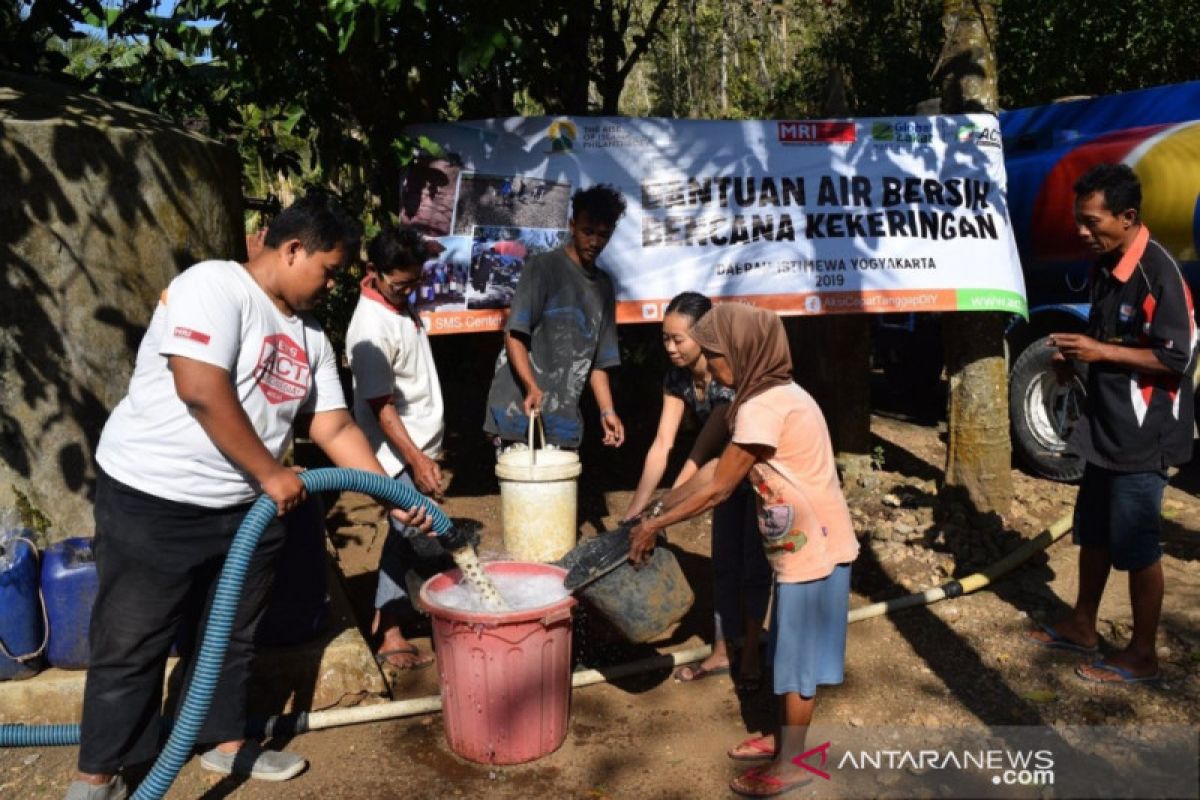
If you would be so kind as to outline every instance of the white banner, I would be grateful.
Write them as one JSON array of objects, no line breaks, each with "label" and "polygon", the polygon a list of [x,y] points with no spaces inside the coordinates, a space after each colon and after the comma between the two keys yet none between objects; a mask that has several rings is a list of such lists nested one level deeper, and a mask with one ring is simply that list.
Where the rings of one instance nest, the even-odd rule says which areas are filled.
[{"label": "white banner", "polygon": [[742,300],[790,314],[984,310],[1026,313],[1025,289],[1006,207],[1005,174],[997,120],[987,114],[810,121],[702,121],[635,118],[518,118],[413,126],[408,133],[439,145],[446,157],[411,168],[403,186],[402,219],[437,237],[446,250],[428,265],[417,303],[435,333],[499,329],[524,261],[565,241],[573,191],[608,182],[624,194],[629,208],[598,263],[615,280],[619,322],[657,321],[670,298],[685,290],[699,291],[716,300]]}]

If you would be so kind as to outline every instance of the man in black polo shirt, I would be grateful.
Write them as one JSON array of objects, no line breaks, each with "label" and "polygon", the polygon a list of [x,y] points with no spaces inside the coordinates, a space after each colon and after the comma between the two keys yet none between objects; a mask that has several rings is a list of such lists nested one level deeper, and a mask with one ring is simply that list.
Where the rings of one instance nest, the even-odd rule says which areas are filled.
[{"label": "man in black polo shirt", "polygon": [[1086,461],[1086,470],[1077,496],[1073,537],[1080,546],[1079,585],[1076,603],[1069,616],[1028,636],[1036,644],[1087,653],[1098,652],[1097,613],[1110,570],[1128,571],[1133,630],[1129,644],[1121,652],[1075,669],[1080,678],[1105,683],[1156,681],[1160,676],[1155,643],[1164,590],[1160,537],[1160,508],[1169,468],[1191,459],[1193,422],[1192,373],[1195,367],[1197,337],[1191,296],[1178,265],[1140,221],[1141,188],[1135,173],[1126,165],[1100,164],[1085,173],[1075,185],[1075,213],[1079,236],[1098,255],[1090,283],[1092,305],[1086,334],[1054,334],[1049,339],[1064,370],[1072,360],[1089,364],[1086,409],[1069,442]]}]

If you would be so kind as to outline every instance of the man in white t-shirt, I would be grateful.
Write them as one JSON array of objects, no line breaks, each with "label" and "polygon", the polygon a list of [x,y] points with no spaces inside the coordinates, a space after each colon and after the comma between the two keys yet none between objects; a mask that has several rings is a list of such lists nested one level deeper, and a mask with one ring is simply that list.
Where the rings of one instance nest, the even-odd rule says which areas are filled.
[{"label": "man in white t-shirt", "polygon": [[[442,476],[436,459],[440,456],[443,434],[443,396],[427,333],[408,296],[420,287],[429,246],[419,231],[409,227],[384,229],[368,246],[368,274],[361,283],[361,295],[346,333],[346,349],[354,378],[354,415],[388,474],[434,498],[440,497]],[[403,526],[392,525],[389,530],[380,557],[373,629],[381,636],[375,659],[382,665],[404,670],[428,666],[434,659],[404,638],[400,622],[409,602],[404,575],[418,564],[420,557]]]},{"label": "man in white t-shirt", "polygon": [[[119,769],[153,758],[159,745],[162,680],[168,655],[181,625],[193,633],[205,617],[229,545],[253,499],[261,492],[273,498],[281,516],[305,501],[305,489],[296,472],[279,463],[299,425],[336,465],[385,473],[367,441],[346,410],[332,347],[309,312],[333,285],[333,276],[358,250],[357,225],[326,197],[311,194],[284,211],[270,226],[261,250],[244,265],[230,261],[202,261],[179,275],[164,292],[139,349],[130,387],[104,427],[97,453],[95,552],[99,586],[90,627],[90,662],[86,685],[77,778],[68,789],[67,800],[118,800],[127,794]],[[244,739],[246,688],[254,652],[253,636],[267,599],[285,530],[278,517],[267,528],[249,565],[226,656],[199,742],[211,747],[201,757],[201,766],[213,772],[277,781],[302,772],[306,761],[294,753],[266,750]],[[406,523],[429,529],[424,512],[392,512]],[[184,653],[186,682],[191,678],[191,653]]]}]

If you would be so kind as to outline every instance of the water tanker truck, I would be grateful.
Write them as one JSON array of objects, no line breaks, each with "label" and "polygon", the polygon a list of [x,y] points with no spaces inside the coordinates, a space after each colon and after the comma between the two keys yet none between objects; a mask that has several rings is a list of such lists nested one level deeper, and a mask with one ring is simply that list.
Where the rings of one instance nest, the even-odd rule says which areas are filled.
[{"label": "water tanker truck", "polygon": [[[1200,293],[1200,81],[1098,97],[1077,99],[1001,113],[1000,117],[1008,182],[1006,201],[1020,255],[1027,291],[1029,319],[1013,318],[1005,338],[1010,369],[1009,406],[1014,453],[1019,464],[1036,476],[1070,482],[1082,477],[1084,462],[1066,449],[1066,440],[1081,412],[1085,398],[1086,368],[1079,366],[1070,385],[1059,385],[1051,368],[1047,337],[1054,332],[1084,332],[1090,308],[1087,284],[1093,258],[1075,232],[1073,183],[1090,167],[1100,162],[1124,162],[1139,176],[1143,189],[1142,216],[1152,233],[1177,259],[1196,298]],[[938,376],[943,368],[938,316],[930,314],[882,315],[876,320],[875,357],[890,384],[909,397],[921,414],[930,414],[941,401]]]},{"label": "water tanker truck", "polygon": [[1058,384],[1050,364],[1051,350],[1046,339],[1052,332],[1083,332],[1089,312],[1087,284],[1092,258],[1079,240],[1074,222],[1073,183],[1090,167],[1100,162],[1127,163],[1140,178],[1143,190],[1142,217],[1152,233],[1177,259],[1196,298],[1200,293],[1200,81],[1065,102],[1002,113],[1001,124],[1008,181],[1008,206],[1025,276],[1029,306],[1029,320],[1014,319],[1007,336],[1010,371],[1009,405],[1015,455],[1026,469],[1039,476],[1068,482],[1082,476],[1084,462],[1066,449],[1066,439],[1079,416],[1085,396],[1085,374],[1080,368],[1069,385]]}]

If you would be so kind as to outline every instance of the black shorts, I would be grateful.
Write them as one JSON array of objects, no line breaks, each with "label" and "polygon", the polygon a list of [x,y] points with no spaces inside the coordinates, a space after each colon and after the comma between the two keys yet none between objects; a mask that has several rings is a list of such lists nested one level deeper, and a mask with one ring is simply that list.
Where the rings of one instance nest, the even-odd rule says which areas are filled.
[{"label": "black shorts", "polygon": [[1126,571],[1136,571],[1157,563],[1162,556],[1161,535],[1161,503],[1167,480],[1166,471],[1131,472],[1116,472],[1088,463],[1076,499],[1073,538],[1076,544],[1089,547],[1108,547],[1114,569]]}]

